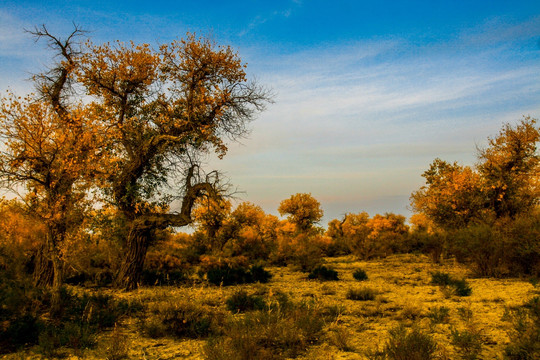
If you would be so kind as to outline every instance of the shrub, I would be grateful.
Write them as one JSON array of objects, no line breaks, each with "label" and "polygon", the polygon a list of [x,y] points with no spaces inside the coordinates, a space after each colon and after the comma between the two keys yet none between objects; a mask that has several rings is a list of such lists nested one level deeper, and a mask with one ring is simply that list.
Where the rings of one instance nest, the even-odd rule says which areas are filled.
[{"label": "shrub", "polygon": [[459,262],[467,262],[471,264],[476,276],[483,276],[487,277],[500,276],[503,271],[502,267],[508,252],[505,248],[505,243],[501,233],[495,226],[488,224],[475,224],[459,230],[449,238],[451,249]]},{"label": "shrub", "polygon": [[216,315],[205,308],[199,305],[193,303],[183,302],[176,303],[170,302],[170,303],[157,305],[150,310],[150,314],[145,319],[141,319],[140,324],[141,329],[148,337],[156,338],[170,336],[177,338],[197,338],[209,336],[216,331]]},{"label": "shrub", "polygon": [[510,344],[505,348],[504,355],[504,359],[515,360],[531,360],[540,358],[540,296],[535,296],[521,307],[513,311],[507,311],[505,318],[511,322],[513,328],[510,334]]},{"label": "shrub", "polygon": [[448,273],[444,273],[438,271],[431,274],[432,277],[431,284],[445,286],[451,285],[451,284],[453,280],[451,276]]},{"label": "shrub", "polygon": [[376,291],[372,289],[367,287],[362,287],[364,288],[350,289],[349,289],[346,295],[346,298],[350,300],[365,301],[374,300],[376,296],[377,292]]},{"label": "shrub", "polygon": [[449,308],[448,308],[444,306],[439,306],[441,307],[436,307],[430,310],[431,311],[427,314],[433,324],[446,323],[448,323],[450,317],[449,316]]},{"label": "shrub", "polygon": [[337,271],[328,268],[324,266],[318,266],[309,273],[308,278],[311,279],[316,279],[324,281],[337,281],[338,279],[338,275]]},{"label": "shrub", "polygon": [[366,270],[361,269],[357,269],[353,274],[353,278],[359,281],[363,281],[368,279],[368,277],[365,271]]},{"label": "shrub", "polygon": [[249,269],[242,267],[233,267],[226,264],[219,266],[213,267],[206,271],[207,277],[209,282],[215,285],[219,285],[228,286],[238,284],[258,282],[264,283],[268,282],[271,277],[271,274],[260,266],[253,266]]},{"label": "shrub", "polygon": [[141,275],[141,284],[146,285],[152,286],[167,285],[177,285],[183,282],[188,278],[185,271],[181,270],[167,271],[161,271],[144,269]]},{"label": "shrub", "polygon": [[38,344],[39,331],[43,322],[39,319],[40,312],[44,312],[49,300],[49,294],[30,285],[31,279],[26,279],[16,280],[8,278],[5,273],[0,273],[0,354],[13,351],[26,345]]},{"label": "shrub", "polygon": [[538,240],[540,237],[540,212],[538,209],[530,214],[525,214],[517,217],[504,233],[508,244],[507,258],[506,259],[507,265],[513,275],[522,274],[531,275],[536,277],[540,276],[540,244]]},{"label": "shrub", "polygon": [[250,269],[250,273],[252,282],[254,282],[267,283],[271,278],[271,274],[267,271],[260,265],[252,265]]},{"label": "shrub", "polygon": [[461,279],[459,280],[454,280],[452,284],[452,286],[455,290],[455,294],[462,297],[466,296],[470,296],[472,292],[472,289],[468,283],[465,279]]},{"label": "shrub", "polygon": [[435,353],[437,349],[437,345],[431,336],[422,332],[419,329],[413,328],[409,333],[402,324],[399,326],[389,331],[390,337],[384,348],[384,352],[387,358],[393,360],[429,360],[435,358]]},{"label": "shrub", "polygon": [[124,316],[134,314],[142,310],[142,305],[139,303],[132,303],[124,300],[118,301],[114,300],[111,295],[99,294],[85,294],[81,296],[72,293],[64,288],[61,293],[61,298],[63,313],[59,315],[59,321],[44,324],[39,335],[39,351],[49,357],[54,357],[58,355],[58,348],[63,347],[67,347],[79,350],[93,347],[96,343],[96,333],[101,330],[112,327]]},{"label": "shrub", "polygon": [[94,294],[85,294],[81,296],[75,295],[63,288],[62,300],[64,312],[61,319],[65,322],[80,322],[100,330],[113,327],[121,317],[128,315],[134,314],[143,310],[142,304],[135,302],[131,302],[124,300],[114,300],[112,296],[100,293]]},{"label": "shrub", "polygon": [[337,348],[342,351],[353,351],[354,349],[351,343],[353,337],[351,332],[348,328],[343,326],[335,325],[330,328],[327,334],[328,339],[329,343]]},{"label": "shrub", "polygon": [[465,279],[456,279],[452,277],[447,273],[437,272],[432,273],[432,278],[431,283],[437,285],[444,287],[450,286],[454,294],[462,297],[466,296],[470,296],[472,292],[472,289],[468,283]]},{"label": "shrub", "polygon": [[28,344],[33,344],[37,343],[39,334],[39,320],[34,316],[30,314],[23,314],[25,315],[11,317],[6,327],[0,331],[0,353],[10,352]]},{"label": "shrub", "polygon": [[254,310],[259,310],[264,309],[266,305],[264,300],[262,297],[254,295],[248,295],[244,290],[240,290],[235,293],[229,298],[226,300],[227,308],[232,312],[244,312]]},{"label": "shrub", "polygon": [[210,339],[204,349],[206,358],[210,360],[233,359],[277,359],[294,358],[304,352],[309,345],[317,342],[322,332],[324,321],[318,308],[312,304],[306,303],[292,305],[279,311],[268,309],[246,313],[244,317],[231,319],[227,325],[223,337]]},{"label": "shrub", "polygon": [[103,344],[101,347],[101,352],[104,358],[108,360],[120,360],[128,358],[128,351],[130,347],[130,342],[127,336],[116,326],[115,326],[109,337]]},{"label": "shrub", "polygon": [[457,352],[462,360],[474,360],[478,359],[482,348],[483,341],[481,335],[478,331],[474,331],[468,330],[459,331],[455,329],[451,329],[451,341],[453,345],[457,348]]}]

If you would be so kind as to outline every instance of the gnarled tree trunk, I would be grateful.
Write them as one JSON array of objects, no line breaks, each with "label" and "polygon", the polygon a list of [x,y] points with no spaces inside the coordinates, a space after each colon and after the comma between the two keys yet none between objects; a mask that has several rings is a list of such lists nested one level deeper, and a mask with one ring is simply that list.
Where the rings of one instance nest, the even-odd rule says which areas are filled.
[{"label": "gnarled tree trunk", "polygon": [[147,228],[140,228],[133,226],[129,234],[127,239],[125,256],[121,265],[114,283],[115,287],[122,288],[126,290],[132,290],[137,288],[139,284],[147,251],[154,234],[154,230]]}]

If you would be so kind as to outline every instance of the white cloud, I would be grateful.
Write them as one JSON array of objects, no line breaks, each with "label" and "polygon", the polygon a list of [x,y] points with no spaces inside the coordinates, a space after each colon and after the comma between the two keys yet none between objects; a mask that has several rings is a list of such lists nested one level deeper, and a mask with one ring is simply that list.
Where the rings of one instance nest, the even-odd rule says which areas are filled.
[{"label": "white cloud", "polygon": [[381,205],[388,207],[384,210],[408,214],[408,196],[422,184],[421,174],[435,157],[471,165],[475,163],[476,145],[483,146],[488,136],[495,135],[503,122],[516,122],[524,114],[540,117],[540,66],[538,62],[522,61],[522,47],[508,44],[512,41],[528,41],[531,35],[527,28],[528,23],[483,28],[485,38],[497,38],[497,41],[477,41],[479,29],[448,43],[413,47],[406,39],[391,39],[353,43],[286,54],[275,54],[257,58],[251,49],[249,64],[257,64],[253,71],[263,83],[273,88],[278,94],[276,101],[253,125],[252,135],[240,146],[231,146],[231,151],[224,161],[212,164],[229,172],[233,182],[247,191],[246,199],[263,205],[266,211],[294,192],[312,192],[328,210],[327,218],[337,217],[339,206],[345,207],[342,211],[381,211]]}]

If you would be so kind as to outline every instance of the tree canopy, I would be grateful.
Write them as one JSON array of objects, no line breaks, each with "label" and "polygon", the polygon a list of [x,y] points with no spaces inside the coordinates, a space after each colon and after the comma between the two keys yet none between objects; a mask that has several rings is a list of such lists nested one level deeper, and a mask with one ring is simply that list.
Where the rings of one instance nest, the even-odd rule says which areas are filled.
[{"label": "tree canopy", "polygon": [[[220,198],[226,189],[218,171],[204,172],[197,159],[214,150],[221,159],[227,152],[227,142],[247,134],[247,124],[271,100],[268,92],[257,84],[247,79],[246,66],[230,47],[220,46],[207,39],[190,34],[184,39],[161,45],[156,50],[148,44],[114,42],[96,45],[89,41],[80,47],[76,39],[84,33],[77,28],[64,40],[51,35],[44,26],[32,32],[39,38],[45,38],[61,61],[50,72],[34,77],[39,94],[21,99],[14,96],[3,100],[0,110],[3,137],[6,148],[2,155],[1,175],[5,186],[25,186],[24,196],[28,203],[38,204],[50,213],[41,215],[63,229],[74,210],[70,208],[80,205],[88,186],[100,189],[102,200],[116,208],[127,227],[126,255],[117,278],[117,285],[126,288],[136,288],[147,249],[156,231],[171,226],[180,227],[192,222],[191,210],[198,198],[205,196]],[[173,200],[180,203],[179,211],[170,211]]]},{"label": "tree canopy", "polygon": [[424,214],[437,225],[445,229],[463,228],[472,223],[515,217],[530,212],[538,205],[540,197],[539,181],[540,167],[540,158],[537,151],[537,144],[540,139],[540,130],[536,124],[536,120],[525,116],[517,125],[504,124],[497,137],[488,139],[488,147],[479,150],[478,163],[475,168],[447,162],[436,158],[423,175],[427,183],[411,195],[411,205],[415,212]]}]

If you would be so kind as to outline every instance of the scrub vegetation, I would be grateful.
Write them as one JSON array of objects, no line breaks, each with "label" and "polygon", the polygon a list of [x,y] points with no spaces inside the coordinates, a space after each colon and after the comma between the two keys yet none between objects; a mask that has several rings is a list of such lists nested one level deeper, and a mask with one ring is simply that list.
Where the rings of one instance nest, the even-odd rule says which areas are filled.
[{"label": "scrub vegetation", "polygon": [[[9,93],[0,100],[0,178],[2,187],[20,196],[0,201],[0,355],[8,359],[175,359],[538,359],[540,355],[540,160],[537,150],[540,131],[535,119],[526,116],[515,124],[506,124],[478,153],[478,163],[472,168],[436,158],[423,175],[426,184],[411,194],[412,219],[396,214],[349,213],[321,227],[322,207],[310,193],[297,193],[281,201],[277,217],[248,202],[232,203],[231,188],[218,171],[203,172],[200,159],[212,152],[225,157],[228,142],[246,134],[247,123],[272,100],[269,93],[246,77],[245,66],[234,51],[193,35],[155,49],[146,44],[122,43],[98,45],[78,42],[85,33],[77,28],[65,40],[54,36],[43,26],[32,31],[37,38],[48,42],[58,62],[49,71],[35,76],[36,93],[22,98]],[[177,231],[190,223],[195,231],[190,234]]]}]

